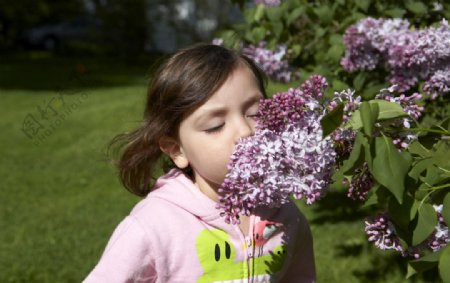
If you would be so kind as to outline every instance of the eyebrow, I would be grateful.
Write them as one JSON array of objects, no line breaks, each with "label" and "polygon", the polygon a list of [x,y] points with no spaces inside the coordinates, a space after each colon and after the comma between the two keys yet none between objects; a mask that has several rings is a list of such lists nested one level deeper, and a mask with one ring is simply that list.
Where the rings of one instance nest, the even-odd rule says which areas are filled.
[{"label": "eyebrow", "polygon": [[243,109],[245,109],[249,107],[255,103],[260,101],[260,100],[264,99],[264,98],[261,92],[257,94],[253,95],[245,101],[244,101],[243,105]]}]

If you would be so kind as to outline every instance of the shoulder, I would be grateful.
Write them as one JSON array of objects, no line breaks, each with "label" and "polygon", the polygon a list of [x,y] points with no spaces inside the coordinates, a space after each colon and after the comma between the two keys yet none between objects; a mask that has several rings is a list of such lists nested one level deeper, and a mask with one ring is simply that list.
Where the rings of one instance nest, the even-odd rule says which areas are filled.
[{"label": "shoulder", "polygon": [[177,193],[180,194],[183,190],[186,182],[176,171],[172,171],[167,174],[160,177],[157,181],[152,191],[143,199],[137,203],[130,213],[130,216],[134,217],[138,219],[151,217],[156,215],[160,215],[172,211],[175,205],[174,205],[172,200],[176,199]]}]

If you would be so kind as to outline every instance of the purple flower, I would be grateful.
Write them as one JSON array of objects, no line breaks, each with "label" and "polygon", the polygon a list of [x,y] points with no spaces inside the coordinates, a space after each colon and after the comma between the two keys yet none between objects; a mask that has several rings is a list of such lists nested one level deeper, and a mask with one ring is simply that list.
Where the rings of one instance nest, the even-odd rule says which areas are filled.
[{"label": "purple flower", "polygon": [[446,246],[447,246],[450,241],[449,229],[445,222],[442,213],[443,204],[440,205],[435,205],[433,206],[437,214],[438,218],[438,222],[433,233],[427,241],[428,245],[433,252],[435,252]]},{"label": "purple flower", "polygon": [[343,120],[344,123],[348,121],[353,114],[354,111],[359,108],[359,107],[361,103],[361,97],[359,96],[355,96],[355,94],[353,90],[348,89],[340,92],[335,92],[333,98],[330,102],[328,106],[329,109],[332,110],[336,108],[339,103],[344,103],[344,106],[343,113],[344,111]]},{"label": "purple flower", "polygon": [[298,199],[304,198],[309,205],[324,195],[331,178],[332,170],[336,157],[331,137],[323,138],[320,120],[324,111],[317,101],[317,97],[322,97],[326,82],[322,77],[316,76],[310,79],[298,89],[290,89],[286,92],[277,94],[271,99],[262,100],[259,108],[257,129],[255,135],[241,139],[237,145],[228,165],[229,172],[219,190],[221,197],[218,207],[227,222],[239,223],[239,214],[249,215],[255,206],[262,206],[277,207],[286,202],[290,195]]},{"label": "purple flower", "polygon": [[448,66],[448,67],[442,70],[437,71],[426,81],[424,85],[423,90],[428,93],[432,96],[432,99],[436,99],[439,95],[447,94],[450,90],[450,66]]},{"label": "purple flower", "polygon": [[221,46],[223,45],[223,39],[221,38],[214,38],[211,43],[211,44]]},{"label": "purple flower", "polygon": [[369,241],[374,243],[376,247],[382,250],[386,250],[391,249],[395,250],[399,252],[404,252],[404,251],[400,244],[400,239],[398,236],[394,226],[389,217],[386,213],[378,214],[377,216],[369,218],[365,221],[365,231],[369,238],[368,239]]},{"label": "purple flower", "polygon": [[[397,103],[402,107],[404,112],[410,116],[408,117],[399,119],[392,124],[395,126],[407,128],[411,128],[412,119],[416,120],[420,118],[424,109],[423,107],[418,105],[417,102],[422,99],[422,95],[418,93],[415,93],[409,96],[402,94],[395,96],[397,87],[395,85],[388,88],[380,90],[379,94],[377,94],[375,98],[379,99],[383,99],[387,101]],[[417,134],[411,131],[397,131],[395,132],[389,133],[389,136],[393,138],[393,143],[400,149],[406,149],[412,141],[417,140]]]},{"label": "purple flower", "polygon": [[365,201],[370,190],[374,184],[374,181],[370,173],[368,168],[368,164],[365,162],[360,168],[355,171],[351,180],[349,188],[348,197],[354,200]]},{"label": "purple flower", "polygon": [[261,4],[271,7],[275,6],[279,6],[281,4],[281,0],[255,0],[254,3],[257,4]]},{"label": "purple flower", "polygon": [[450,80],[448,74],[450,63],[450,29],[447,21],[443,20],[439,26],[422,29],[411,29],[408,20],[392,19],[381,19],[367,18],[349,27],[345,33],[343,39],[347,49],[344,57],[341,61],[341,65],[348,71],[353,71],[361,69],[373,70],[377,67],[387,67],[390,73],[389,78],[391,84],[396,85],[400,93],[408,90],[422,80],[427,81],[423,89],[434,98],[448,92],[450,87]]},{"label": "purple flower", "polygon": [[443,204],[439,205],[433,205],[438,217],[438,222],[432,234],[426,240],[419,244],[414,246],[410,246],[403,248],[400,244],[400,240],[393,224],[390,219],[388,214],[386,213],[379,214],[366,220],[366,226],[365,231],[369,237],[369,241],[374,243],[377,248],[384,250],[389,249],[393,249],[401,253],[403,256],[407,257],[419,258],[428,251],[436,252],[448,245],[450,241],[449,230],[443,218],[442,213]]},{"label": "purple flower", "polygon": [[243,48],[242,53],[256,62],[265,73],[272,78],[276,80],[284,82],[288,82],[292,79],[298,75],[290,70],[288,62],[284,59],[286,52],[287,47],[284,45],[277,45],[274,51],[266,48],[266,42],[260,42],[258,46],[252,45]]}]

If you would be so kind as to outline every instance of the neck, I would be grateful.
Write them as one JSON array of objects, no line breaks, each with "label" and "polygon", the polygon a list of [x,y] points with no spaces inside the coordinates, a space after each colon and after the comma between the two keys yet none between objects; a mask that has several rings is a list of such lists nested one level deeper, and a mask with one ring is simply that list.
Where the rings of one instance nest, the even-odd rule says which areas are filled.
[{"label": "neck", "polygon": [[195,184],[199,189],[202,193],[215,202],[219,202],[218,186],[209,182],[197,174],[195,174]]}]

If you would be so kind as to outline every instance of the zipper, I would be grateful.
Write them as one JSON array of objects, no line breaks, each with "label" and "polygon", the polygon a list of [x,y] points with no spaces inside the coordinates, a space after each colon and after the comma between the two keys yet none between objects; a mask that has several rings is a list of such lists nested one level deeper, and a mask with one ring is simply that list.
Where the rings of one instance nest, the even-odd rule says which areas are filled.
[{"label": "zipper", "polygon": [[255,215],[250,215],[249,222],[249,224],[248,235],[244,235],[244,234],[238,226],[236,226],[237,230],[238,230],[240,235],[241,235],[241,239],[245,245],[245,252],[244,259],[246,263],[247,272],[247,282],[253,282],[254,268],[253,264],[254,266],[255,249],[253,236],[254,230]]}]

